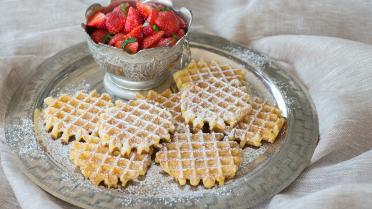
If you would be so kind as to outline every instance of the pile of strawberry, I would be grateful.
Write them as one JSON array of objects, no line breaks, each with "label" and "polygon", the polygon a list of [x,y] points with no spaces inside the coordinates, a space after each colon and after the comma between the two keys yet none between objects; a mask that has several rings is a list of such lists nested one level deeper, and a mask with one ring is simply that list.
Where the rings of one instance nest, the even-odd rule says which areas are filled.
[{"label": "pile of strawberry", "polygon": [[102,43],[121,48],[132,54],[136,53],[140,50],[143,49],[168,46],[170,47],[174,45],[180,38],[184,36],[187,29],[187,25],[184,19],[178,15],[168,7],[155,3],[142,3],[138,0],[134,2],[125,2],[115,7],[112,11],[107,13],[97,12],[88,20],[86,25],[89,29],[91,38],[97,43]]}]

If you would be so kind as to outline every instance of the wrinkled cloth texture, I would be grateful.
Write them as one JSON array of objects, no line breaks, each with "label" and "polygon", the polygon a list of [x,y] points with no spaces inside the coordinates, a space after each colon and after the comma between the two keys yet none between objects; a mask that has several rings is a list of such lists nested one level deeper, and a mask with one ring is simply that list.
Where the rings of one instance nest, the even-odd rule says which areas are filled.
[{"label": "wrinkled cloth texture", "polygon": [[[233,0],[229,1],[219,0],[175,0],[176,5],[185,5],[193,10],[194,17],[193,30],[218,35],[251,47],[276,60],[284,68],[304,82],[315,104],[319,118],[320,140],[309,165],[299,177],[287,188],[269,200],[257,206],[257,208],[281,209],[292,208],[326,208],[331,209],[372,208],[372,84],[372,18],[372,0],[366,0],[271,0]],[[80,0],[37,0],[22,1],[18,0],[4,0],[0,6],[0,71],[0,114],[3,121],[7,105],[16,89],[11,87],[15,82],[20,84],[26,82],[35,69],[42,61],[61,50],[84,40],[84,34],[80,27],[86,7],[96,1]],[[0,190],[0,208],[76,208],[71,205],[55,198],[36,186],[19,170],[5,146],[1,145]],[[0,139],[3,140],[4,130],[1,126]],[[105,5],[107,1],[99,1]]]}]

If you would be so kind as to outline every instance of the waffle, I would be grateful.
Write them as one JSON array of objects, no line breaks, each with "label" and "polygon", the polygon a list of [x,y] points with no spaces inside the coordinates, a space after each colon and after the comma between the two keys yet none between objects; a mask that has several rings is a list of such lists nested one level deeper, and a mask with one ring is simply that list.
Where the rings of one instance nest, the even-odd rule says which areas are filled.
[{"label": "waffle", "polygon": [[190,64],[184,69],[175,73],[173,77],[176,83],[178,89],[181,90],[185,88],[191,84],[200,81],[205,81],[211,77],[215,77],[225,82],[237,79],[244,83],[245,77],[245,71],[241,69],[237,68],[233,68],[233,67],[227,64],[220,64],[215,61],[208,63],[200,59],[197,63],[195,60],[192,60]]},{"label": "waffle", "polygon": [[100,114],[105,109],[113,105],[111,101],[111,97],[107,94],[103,94],[99,95],[95,90],[87,94],[86,94],[81,91],[77,92],[74,96],[71,96],[64,94],[57,98],[48,97],[44,101],[47,107],[44,109],[43,113],[46,131],[50,131],[51,136],[55,139],[60,138],[63,143],[68,143],[71,136],[78,140],[82,140],[84,135],[97,135],[97,122]]},{"label": "waffle", "polygon": [[264,140],[273,143],[280,131],[285,121],[280,110],[276,107],[267,103],[267,102],[260,99],[256,97],[250,103],[252,107],[252,112],[245,117],[243,121],[239,123],[234,127],[226,130],[226,133],[229,139],[236,139],[240,140],[241,147],[243,147],[247,144],[254,146],[260,146],[263,139]]},{"label": "waffle", "polygon": [[200,81],[182,91],[181,98],[181,111],[186,123],[192,123],[194,131],[202,129],[206,121],[209,125],[210,130],[223,131],[225,128],[225,122],[232,127],[251,111],[251,106],[248,104],[250,96],[239,88],[235,87],[235,86],[212,77],[206,81]]},{"label": "waffle", "polygon": [[216,181],[223,186],[225,179],[232,178],[236,173],[240,164],[241,158],[241,150],[236,142],[232,141],[219,141],[224,138],[222,133],[205,133],[199,132],[195,134],[187,133],[176,133],[172,142],[163,147],[160,151],[156,153],[156,162],[160,163],[161,168],[167,173],[178,181],[180,185],[185,185],[188,179],[192,186],[197,186],[201,179],[205,188],[210,188],[214,186]]},{"label": "waffle", "polygon": [[175,128],[174,127],[171,114],[166,110],[159,107],[144,100],[132,100],[127,103],[117,100],[114,107],[108,109],[102,113],[99,123],[99,135],[102,139],[104,143],[107,143],[111,153],[117,151],[118,151],[124,156],[130,154],[134,148],[139,154],[141,153],[150,152],[152,146],[160,146],[160,140],[164,138],[165,142],[170,140],[170,136],[169,132],[173,132]]},{"label": "waffle", "polygon": [[118,187],[119,180],[124,187],[128,181],[133,180],[146,173],[148,167],[151,163],[151,158],[149,154],[140,154],[132,153],[127,157],[123,157],[116,153],[114,154],[110,154],[107,146],[103,145],[98,137],[92,136],[84,136],[86,142],[85,143],[74,141],[70,151],[70,157],[74,164],[79,167],[83,175],[90,180],[93,184],[98,186],[100,183],[104,183],[107,187]]},{"label": "waffle", "polygon": [[142,99],[146,99],[146,100],[154,102],[162,107],[166,109],[172,114],[174,122],[175,122],[175,132],[184,132],[189,130],[188,126],[185,122],[183,116],[182,118],[180,103],[180,93],[173,93],[169,88],[161,93],[157,93],[156,91],[151,90],[148,92],[146,96],[144,96],[140,94],[137,95],[137,98]]}]

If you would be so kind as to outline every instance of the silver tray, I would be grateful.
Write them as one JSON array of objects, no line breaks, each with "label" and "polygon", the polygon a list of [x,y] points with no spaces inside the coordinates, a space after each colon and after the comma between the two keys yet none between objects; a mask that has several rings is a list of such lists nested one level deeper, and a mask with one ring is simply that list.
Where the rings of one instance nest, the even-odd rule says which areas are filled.
[{"label": "silver tray", "polygon": [[[68,158],[68,150],[69,146],[63,145],[58,140],[54,141],[50,139],[43,129],[43,123],[38,114],[34,114],[35,110],[43,108],[43,99],[48,96],[56,96],[62,92],[73,93],[78,90],[86,90],[97,89],[103,92],[102,80],[104,72],[100,70],[89,53],[85,43],[78,44],[60,52],[40,65],[33,76],[17,90],[8,107],[4,122],[5,126],[5,142],[17,157],[21,169],[33,182],[51,194],[71,204],[85,208],[200,208],[204,207],[219,208],[246,208],[251,207],[271,197],[285,188],[299,175],[308,164],[318,141],[319,132],[317,115],[311,100],[302,83],[297,80],[287,72],[279,68],[273,61],[249,49],[226,40],[215,36],[197,33],[192,33],[190,44],[193,58],[198,58],[202,57],[206,60],[214,59],[240,66],[248,70],[247,76],[249,93],[265,98],[272,102],[277,104],[287,118],[287,122],[278,139],[274,144],[265,143],[261,148],[248,147],[244,149],[243,161],[237,176],[233,179],[227,181],[224,186],[218,186],[208,190],[201,186],[193,188],[188,185],[181,187],[169,176],[161,172],[158,165],[152,164],[146,176],[129,184],[126,188],[109,189],[102,186],[96,187],[82,177],[79,171],[73,166]],[[170,80],[158,88],[165,88],[172,84]]]}]

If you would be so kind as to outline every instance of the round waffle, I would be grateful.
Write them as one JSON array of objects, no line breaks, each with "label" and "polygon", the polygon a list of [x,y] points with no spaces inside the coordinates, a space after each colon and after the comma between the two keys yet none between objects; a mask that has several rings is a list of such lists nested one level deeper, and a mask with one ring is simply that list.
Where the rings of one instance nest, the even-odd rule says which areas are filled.
[{"label": "round waffle", "polygon": [[160,151],[156,153],[156,162],[158,162],[164,171],[176,179],[180,185],[184,185],[188,179],[190,184],[194,186],[198,185],[201,179],[205,188],[210,188],[214,186],[216,181],[221,185],[224,184],[225,179],[234,177],[241,162],[241,150],[236,142],[232,141],[219,141],[223,139],[224,135],[219,133],[205,133],[199,132],[195,134],[187,133],[176,133],[171,143],[169,143],[163,147]]},{"label": "round waffle", "polygon": [[142,154],[132,153],[126,157],[121,156],[119,153],[110,153],[108,147],[101,143],[101,141],[98,137],[92,136],[84,136],[86,142],[85,143],[74,141],[70,151],[70,157],[73,163],[80,168],[83,175],[87,178],[95,185],[102,183],[109,187],[117,187],[120,181],[123,187],[129,181],[137,178],[141,175],[145,175],[148,167],[151,163],[151,158],[149,154]]},{"label": "round waffle", "polygon": [[189,130],[189,126],[186,124],[184,119],[182,116],[180,104],[180,93],[173,93],[169,88],[161,93],[157,93],[157,92],[152,90],[148,91],[147,95],[145,96],[139,94],[138,93],[137,98],[141,99],[145,99],[149,101],[154,102],[162,107],[166,109],[172,114],[175,124],[175,132],[184,132]]},{"label": "round waffle", "polygon": [[282,115],[281,111],[275,106],[271,105],[259,98],[255,97],[250,103],[252,107],[252,112],[249,114],[240,122],[234,127],[226,128],[226,133],[230,139],[240,140],[241,147],[243,147],[247,144],[255,146],[261,146],[262,139],[269,142],[273,144],[282,127],[285,122],[285,119]]},{"label": "round waffle", "polygon": [[100,114],[107,108],[112,106],[111,97],[107,94],[103,94],[99,95],[95,90],[87,94],[81,91],[77,92],[74,96],[71,96],[64,94],[57,98],[47,97],[44,101],[47,106],[43,112],[46,130],[50,131],[51,136],[55,139],[60,138],[63,143],[68,143],[70,138],[74,136],[76,140],[82,140],[84,135],[97,135],[97,123]]},{"label": "round waffle", "polygon": [[119,100],[115,102],[115,106],[106,110],[101,114],[99,122],[99,136],[102,138],[103,142],[108,144],[110,152],[119,151],[123,156],[131,153],[133,149],[137,149],[137,153],[146,153],[150,152],[152,146],[160,146],[160,140],[162,139],[166,141],[170,141],[170,135],[169,133],[174,131],[175,127],[174,127],[171,113],[164,109],[148,102],[145,100],[133,100],[126,103]]},{"label": "round waffle", "polygon": [[195,83],[199,81],[203,81],[207,80],[211,77],[217,78],[225,82],[228,82],[236,79],[243,83],[244,83],[245,79],[245,71],[241,69],[232,67],[231,65],[225,64],[221,64],[215,61],[214,60],[208,63],[201,59],[197,63],[195,60],[191,60],[190,64],[184,69],[177,72],[173,75],[175,81],[178,89],[181,90],[185,88],[191,84]]},{"label": "round waffle", "polygon": [[251,105],[249,105],[249,95],[243,90],[232,84],[235,80],[234,80],[229,83],[224,82],[216,78],[212,77],[206,81],[200,81],[182,91],[181,98],[181,111],[186,123],[192,123],[193,127],[193,130],[199,130],[203,128],[205,121],[209,124],[210,130],[223,131],[225,128],[225,122],[232,127],[251,111]]}]

